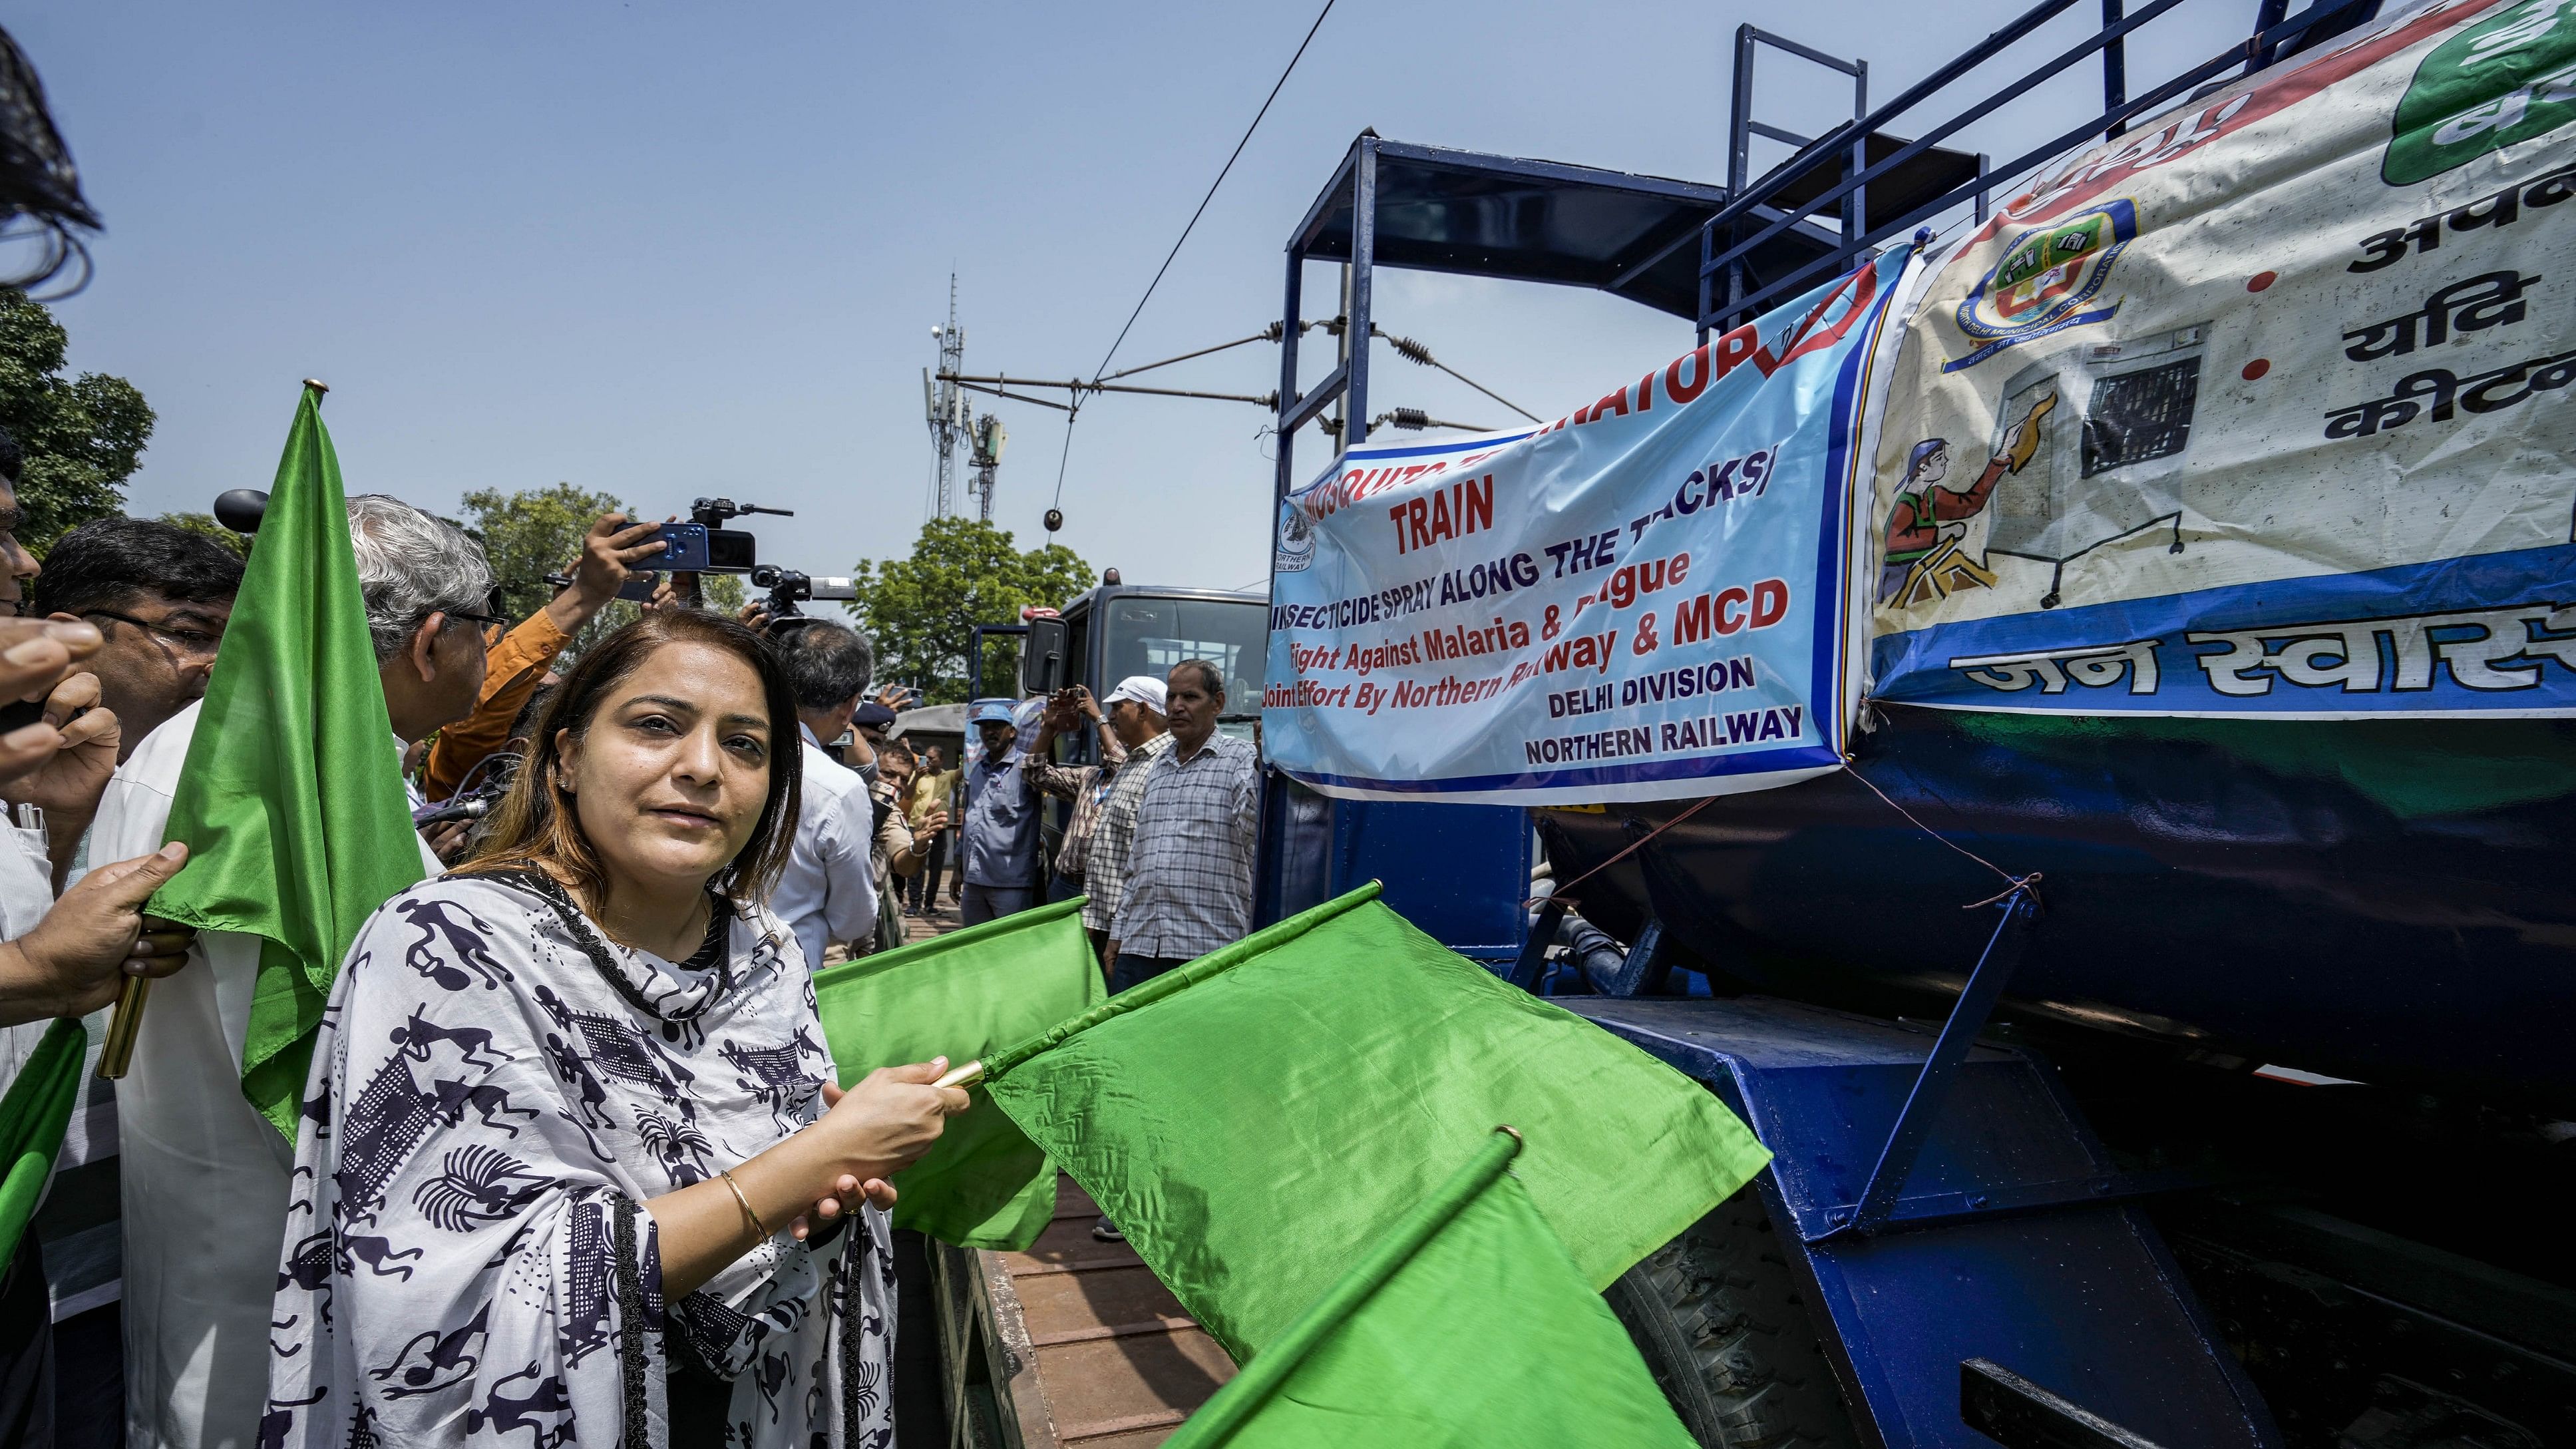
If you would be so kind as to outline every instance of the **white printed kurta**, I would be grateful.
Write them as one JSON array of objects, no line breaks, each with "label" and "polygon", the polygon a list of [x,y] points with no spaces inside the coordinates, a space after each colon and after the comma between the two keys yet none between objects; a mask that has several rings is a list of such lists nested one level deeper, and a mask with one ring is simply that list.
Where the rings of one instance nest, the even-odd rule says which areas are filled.
[{"label": "white printed kurta", "polygon": [[870,1208],[810,1247],[778,1234],[676,1304],[664,1305],[654,1223],[641,1204],[753,1157],[821,1114],[819,1087],[833,1072],[796,940],[767,911],[749,907],[725,929],[722,949],[680,966],[606,942],[568,907],[513,879],[450,877],[413,887],[377,910],[357,938],[327,1007],[307,1093],[275,1313],[263,1447],[392,1444],[667,1445],[666,1380],[674,1357],[731,1382],[728,1443],[765,1449],[885,1449],[893,1438],[889,1395],[893,1278],[885,1216]]}]

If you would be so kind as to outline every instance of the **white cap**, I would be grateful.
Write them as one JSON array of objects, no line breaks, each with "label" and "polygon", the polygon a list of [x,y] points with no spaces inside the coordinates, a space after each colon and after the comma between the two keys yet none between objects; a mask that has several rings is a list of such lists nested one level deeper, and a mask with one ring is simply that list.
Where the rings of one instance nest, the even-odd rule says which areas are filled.
[{"label": "white cap", "polygon": [[1122,700],[1136,701],[1158,714],[1166,713],[1166,686],[1164,681],[1148,675],[1131,675],[1121,681],[1102,702],[1104,707]]}]

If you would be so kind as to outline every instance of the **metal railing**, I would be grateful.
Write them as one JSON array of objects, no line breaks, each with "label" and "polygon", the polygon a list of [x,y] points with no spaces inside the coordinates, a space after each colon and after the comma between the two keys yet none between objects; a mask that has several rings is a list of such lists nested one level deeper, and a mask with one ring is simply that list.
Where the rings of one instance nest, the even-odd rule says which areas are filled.
[{"label": "metal railing", "polygon": [[[2094,136],[2117,137],[2130,121],[2161,108],[2232,68],[2249,74],[2274,62],[2285,43],[2372,0],[2322,0],[2285,19],[2288,0],[2261,0],[2250,37],[2134,98],[2127,96],[2125,37],[2180,5],[2184,0],[2155,0],[2129,15],[2122,0],[2101,0],[2105,22],[2100,30],[1981,97],[1874,164],[1866,164],[1866,139],[1885,125],[1948,91],[1963,77],[2086,0],[2043,0],[1887,103],[1817,137],[1759,179],[1730,189],[1729,201],[1701,228],[1700,327],[1702,339],[1855,264],[1861,254],[1931,218],[1976,200],[2000,179],[2016,178]],[[2099,115],[1890,219],[1866,217],[1865,190],[2030,89],[2097,53],[2103,57],[2105,110]],[[1747,290],[1746,261],[1757,248],[1849,197],[1841,244]],[[1852,74],[1860,96],[1866,70],[1779,40],[1748,25],[1738,29],[1738,72],[1756,39]],[[1731,118],[1730,182],[1736,181],[1751,135],[1787,139],[1770,128],[1751,129],[1748,106],[1740,99]],[[1850,173],[1797,205],[1783,207],[1773,199],[1825,166],[1847,166]]]}]

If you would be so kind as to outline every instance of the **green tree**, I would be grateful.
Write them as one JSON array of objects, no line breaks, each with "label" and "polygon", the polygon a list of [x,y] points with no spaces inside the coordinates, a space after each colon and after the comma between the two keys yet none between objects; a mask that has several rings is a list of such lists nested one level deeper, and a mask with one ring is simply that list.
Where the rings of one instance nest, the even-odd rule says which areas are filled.
[{"label": "green tree", "polygon": [[251,539],[226,528],[209,513],[181,512],[161,514],[159,521],[208,538],[246,559],[250,550]]},{"label": "green tree", "polygon": [[[481,540],[506,604],[503,612],[515,620],[533,614],[555,596],[558,588],[546,582],[546,575],[566,572],[580,556],[584,534],[598,517],[610,511],[632,514],[627,505],[611,493],[584,490],[566,482],[546,488],[505,493],[488,488],[463,495],[464,526]],[[590,643],[639,616],[636,604],[620,600],[612,602],[583,627],[566,651],[574,656]],[[709,574],[701,578],[708,605],[729,614],[739,611],[746,597],[740,575]]]},{"label": "green tree", "polygon": [[[874,638],[881,679],[918,685],[932,704],[966,699],[966,663],[973,625],[1017,623],[1022,606],[1061,607],[1093,582],[1093,570],[1069,548],[1054,544],[1024,552],[1015,549],[1011,533],[979,520],[951,516],[926,522],[908,558],[858,563],[854,571],[855,600],[847,606]],[[985,672],[988,691],[1015,666],[1016,650],[1008,638],[988,642]]]},{"label": "green tree", "polygon": [[464,494],[465,526],[480,537],[505,603],[504,613],[515,619],[534,613],[555,596],[557,588],[545,582],[547,574],[564,572],[580,557],[583,535],[602,513],[627,511],[624,503],[611,493],[588,491],[562,481],[550,487],[506,493],[485,488]]},{"label": "green tree", "polygon": [[66,361],[67,333],[46,307],[15,290],[0,289],[0,421],[25,452],[17,496],[25,517],[17,537],[40,558],[62,534],[84,522],[122,513],[122,486],[138,467],[156,418],[137,388],[122,378],[87,372],[69,380],[60,375]]}]

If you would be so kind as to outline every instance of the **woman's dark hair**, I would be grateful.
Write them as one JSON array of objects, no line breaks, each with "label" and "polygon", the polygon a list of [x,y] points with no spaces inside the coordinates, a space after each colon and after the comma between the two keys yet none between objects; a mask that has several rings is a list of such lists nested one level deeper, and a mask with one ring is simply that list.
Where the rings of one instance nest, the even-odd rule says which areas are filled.
[{"label": "woman's dark hair", "polygon": [[609,694],[668,644],[698,644],[741,659],[760,677],[770,724],[768,780],[763,808],[749,841],[713,882],[735,901],[758,902],[768,897],[791,852],[799,816],[801,771],[794,695],[784,671],[759,634],[729,619],[699,611],[664,611],[647,614],[591,646],[552,692],[513,784],[492,820],[488,837],[464,870],[480,871],[530,866],[555,869],[590,903],[596,904],[607,884],[596,854],[580,827],[571,792],[566,789],[558,736],[584,737]]}]

